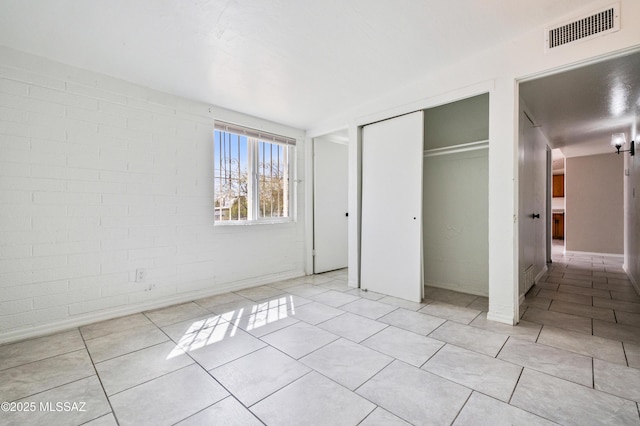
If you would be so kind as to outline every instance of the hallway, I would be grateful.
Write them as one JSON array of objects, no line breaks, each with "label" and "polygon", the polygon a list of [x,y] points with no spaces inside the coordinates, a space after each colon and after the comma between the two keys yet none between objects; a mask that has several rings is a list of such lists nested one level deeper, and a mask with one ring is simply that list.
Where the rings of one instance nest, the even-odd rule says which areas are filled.
[{"label": "hallway", "polygon": [[[557,246],[554,241],[552,263],[544,277],[530,289],[520,309],[521,321],[519,325],[538,324],[542,326],[536,340],[536,347],[528,355],[534,355],[530,360],[521,364],[556,377],[547,377],[528,389],[527,398],[522,400],[528,410],[563,423],[582,423],[569,417],[562,419],[563,413],[570,407],[590,407],[597,411],[600,403],[598,399],[608,394],[634,401],[640,401],[640,297],[635,291],[622,268],[622,257],[594,256],[583,254],[562,254],[563,246]],[[594,419],[585,418],[583,424],[596,423]],[[506,357],[504,348],[498,357]],[[517,388],[522,390],[522,378]]]},{"label": "hallway", "polygon": [[621,342],[629,365],[640,369],[640,297],[633,287],[622,267],[622,257],[615,257],[562,254],[561,247],[554,246],[552,258],[553,262],[545,275],[528,293],[520,310],[521,319],[549,326]]}]

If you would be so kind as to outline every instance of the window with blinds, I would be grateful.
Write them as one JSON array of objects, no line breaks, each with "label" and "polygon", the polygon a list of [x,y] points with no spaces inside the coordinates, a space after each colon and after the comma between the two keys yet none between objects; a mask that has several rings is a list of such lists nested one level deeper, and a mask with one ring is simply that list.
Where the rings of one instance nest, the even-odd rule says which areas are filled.
[{"label": "window with blinds", "polygon": [[291,182],[291,161],[294,157],[295,140],[289,138],[223,122],[216,122],[214,126],[214,198],[215,220],[216,224],[291,221],[291,209],[293,194]]}]

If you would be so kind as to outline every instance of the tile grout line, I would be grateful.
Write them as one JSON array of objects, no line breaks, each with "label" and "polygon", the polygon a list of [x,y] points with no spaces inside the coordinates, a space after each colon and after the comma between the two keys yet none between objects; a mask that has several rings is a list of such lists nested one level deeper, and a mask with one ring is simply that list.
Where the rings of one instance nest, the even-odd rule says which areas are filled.
[{"label": "tile grout line", "polygon": [[543,327],[544,329],[544,324],[541,324],[541,326],[537,333],[536,338],[534,341],[534,343],[538,343],[538,341],[541,335],[542,331]]},{"label": "tile grout line", "polygon": [[[178,346],[179,344],[172,339],[161,327],[153,323],[169,340],[169,342],[172,342],[175,346],[183,351],[185,355],[189,357],[193,362],[193,363],[164,374],[153,379],[149,380],[143,383],[151,382],[150,381],[160,377],[166,376],[166,375],[183,369],[188,367],[192,365],[197,365],[205,371],[209,375],[211,375],[207,369],[199,363],[196,359],[191,356],[189,352],[184,350]],[[135,386],[132,387],[127,389],[135,387]],[[216,315],[218,314],[213,314]],[[173,323],[176,324],[178,323]],[[174,324],[169,324],[172,325]]]},{"label": "tile grout line", "polygon": [[156,377],[151,378],[143,381],[127,388],[114,393],[110,395],[107,395],[107,399],[137,387],[155,380],[156,379],[166,376],[173,373],[184,369],[194,365],[197,365],[201,367],[200,365],[194,362],[195,363],[190,364],[162,374]]},{"label": "tile grout line", "polygon": [[[381,368],[368,378],[362,383],[351,391],[357,394],[357,390],[359,389],[369,382],[381,372],[386,369],[390,365],[396,361],[402,362],[404,362],[394,357],[389,355],[383,354],[387,356],[392,359],[392,360],[385,365],[385,366]],[[372,349],[372,350],[382,354],[383,353],[379,352],[374,349]],[[359,394],[358,395],[366,399],[365,397]],[[376,405],[378,404],[373,403]],[[409,365],[411,364],[406,364]]]},{"label": "tile grout line", "polygon": [[99,382],[106,400],[111,410],[111,414],[112,414],[118,426],[120,423],[114,409],[109,396],[106,391],[101,377],[97,369],[87,345],[86,341],[79,328],[78,329],[78,333],[79,333],[85,347],[85,349],[90,360],[96,376]]},{"label": "tile grout line", "polygon": [[[63,386],[83,380],[92,376],[93,375],[88,375],[90,376],[81,377],[72,381],[64,383],[45,389],[39,391],[25,396],[20,397],[17,399],[9,401],[7,402],[14,402],[20,399],[26,398],[46,392],[57,388]],[[75,352],[86,351],[86,347],[60,354],[23,364],[3,370],[1,371],[7,371],[13,368],[17,368],[22,367],[26,365],[33,364],[42,361],[49,360],[55,358],[59,356],[67,355]]]},{"label": "tile grout line", "polygon": [[626,349],[624,341],[623,342],[622,340],[621,345],[622,343],[623,353],[625,357],[625,361],[628,367],[633,368],[635,367],[631,367],[629,361],[626,351]]},{"label": "tile grout line", "polygon": [[230,392],[228,393],[230,394],[220,400],[215,402],[208,406],[202,409],[195,412],[184,418],[179,420],[175,423],[171,424],[174,426],[188,419],[193,417],[198,414],[230,398],[234,399],[240,404],[257,420],[264,425],[266,424],[260,419],[251,411],[235,397],[235,395]]},{"label": "tile grout line", "polygon": [[[178,423],[212,406],[216,404],[230,396],[237,400],[234,394],[215,378],[209,370],[208,370],[194,358],[190,355],[188,351],[183,350],[184,354],[193,360],[193,364],[190,364],[172,371],[143,382],[119,392],[112,395],[116,395],[125,391],[136,387],[175,372],[185,369],[193,365],[197,365],[199,367],[210,377],[224,389],[229,395],[221,400],[217,401],[197,412],[180,420]],[[178,344],[159,326],[157,324],[153,323],[160,331],[166,335],[169,341],[173,343],[179,348]],[[256,350],[242,356],[226,363],[220,365],[219,367],[251,354],[263,348],[261,348]],[[247,407],[245,407],[253,416],[257,418]],[[110,404],[110,396],[106,396]],[[212,314],[221,317],[221,316],[212,312]],[[169,324],[170,325],[176,324],[182,321],[178,321],[177,323]],[[230,321],[226,321],[224,322],[233,323]],[[259,418],[258,420],[265,424]],[[237,401],[244,406],[239,400]]]},{"label": "tile grout line", "polygon": [[[358,422],[357,426],[362,425],[366,420],[368,418],[372,415],[375,410],[379,408],[379,406],[375,404],[375,408],[370,412],[359,422]],[[369,402],[371,402],[370,400]]]},{"label": "tile grout line", "polygon": [[398,414],[387,409],[370,400],[370,399],[363,395],[357,393],[357,390],[373,379],[375,376],[385,369],[390,365],[396,361],[411,367],[418,368],[414,366],[405,362],[394,357],[390,357],[394,359],[377,373],[368,379],[355,389],[352,392],[361,398],[367,401],[376,406],[376,408],[380,408],[388,412],[394,416],[412,425],[412,423],[408,420]]},{"label": "tile grout line", "polygon": [[151,344],[150,345],[127,352],[98,361],[93,362],[93,356],[91,361],[95,364],[100,364],[109,361],[128,355],[143,351],[143,350],[164,344],[168,342],[170,342],[174,343],[172,339],[170,338],[167,340],[162,342]]},{"label": "tile grout line", "polygon": [[[14,368],[21,367],[32,364],[58,357],[58,356],[65,355],[83,350],[86,350],[86,345],[84,348],[80,348],[71,350],[57,354],[49,356],[36,360],[27,362],[10,367],[2,369],[0,369],[0,372],[4,372],[10,370]],[[16,343],[20,343],[23,341],[15,342]],[[58,334],[57,332],[52,335]],[[33,340],[32,338],[27,340]],[[13,342],[8,344],[14,344]],[[45,337],[47,336],[42,336]]]},{"label": "tile grout line", "polygon": [[452,425],[455,424],[455,423],[457,419],[460,415],[476,390],[472,389],[469,395],[467,397],[465,401],[460,408],[453,419],[450,424]]},{"label": "tile grout line", "polygon": [[[260,418],[251,411],[251,407],[255,407],[258,404],[282,390],[290,386],[299,381],[305,377],[313,373],[316,373],[324,377],[342,387],[348,390],[347,388],[322,374],[311,368],[309,368],[309,371],[300,376],[288,383],[259,399],[252,404],[248,406],[241,402],[240,403],[256,417],[259,419]],[[235,396],[234,394],[230,393],[230,395]],[[300,361],[294,359],[295,361],[300,362]]]},{"label": "tile grout line", "polygon": [[[427,360],[421,364],[418,368],[419,368],[424,371],[423,367],[441,351],[446,346],[450,344],[451,343],[445,342],[444,343],[444,344],[430,356],[429,356]],[[472,352],[476,353],[475,351]],[[456,345],[451,345],[454,346]],[[461,348],[464,349],[466,348]],[[436,373],[431,373],[434,374]]]},{"label": "tile grout line", "polygon": [[497,360],[498,360],[498,357],[504,348],[511,338],[511,335],[508,335],[506,340],[505,341],[502,345],[501,347],[493,358]]},{"label": "tile grout line", "polygon": [[[511,400],[513,396],[513,393],[508,405],[515,408],[516,408],[540,418],[547,420],[552,423],[554,424],[558,424],[556,421],[548,417],[546,413],[544,415],[540,413],[533,412],[526,408],[521,407],[511,404]],[[513,392],[515,395],[515,387]],[[524,372],[524,368],[523,366],[523,370]],[[518,381],[519,383],[519,378]],[[517,388],[517,383],[516,386]]]},{"label": "tile grout line", "polygon": [[513,389],[510,396],[508,402],[507,400],[507,404],[512,405],[511,402],[518,386],[523,373],[525,369],[525,367],[522,367],[520,373]]},{"label": "tile grout line", "polygon": [[[250,409],[250,408],[279,391],[301,379],[312,372],[317,372],[317,371],[303,363],[299,360],[284,352],[278,348],[267,343],[268,342],[263,342],[268,346],[266,346],[223,364],[210,370],[205,370],[205,372],[211,376],[232,396],[244,407],[251,412],[252,415],[260,420],[264,424]],[[210,371],[239,360],[254,353],[266,348],[270,348],[282,354],[295,362],[305,366],[310,370],[297,378],[277,389],[248,406],[238,399],[235,394],[228,389],[214,377]]]},{"label": "tile grout line", "polygon": [[91,375],[79,378],[50,388],[44,389],[29,395],[21,397],[15,400],[7,401],[8,402],[15,402],[19,400],[29,398],[58,388],[64,386],[84,380],[93,376],[93,374],[91,374]]}]

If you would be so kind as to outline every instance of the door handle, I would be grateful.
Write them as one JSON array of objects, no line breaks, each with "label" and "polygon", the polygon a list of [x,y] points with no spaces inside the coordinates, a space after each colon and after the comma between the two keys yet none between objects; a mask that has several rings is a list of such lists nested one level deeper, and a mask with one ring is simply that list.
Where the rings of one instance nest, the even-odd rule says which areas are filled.
[{"label": "door handle", "polygon": [[347,218],[349,214],[347,213],[349,212],[345,213],[345,215]]},{"label": "door handle", "polygon": [[535,214],[535,213],[530,216],[534,219],[537,218],[539,219],[540,218],[540,214]]}]

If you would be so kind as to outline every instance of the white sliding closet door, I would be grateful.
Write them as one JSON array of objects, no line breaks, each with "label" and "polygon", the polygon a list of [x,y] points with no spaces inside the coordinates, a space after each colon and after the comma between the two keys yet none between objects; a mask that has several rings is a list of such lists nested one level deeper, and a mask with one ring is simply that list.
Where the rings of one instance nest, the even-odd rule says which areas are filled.
[{"label": "white sliding closet door", "polygon": [[416,302],[421,302],[423,291],[422,256],[422,235],[423,155],[424,143],[423,112],[419,111],[363,127],[362,148],[362,213],[361,246],[361,288]]}]

